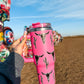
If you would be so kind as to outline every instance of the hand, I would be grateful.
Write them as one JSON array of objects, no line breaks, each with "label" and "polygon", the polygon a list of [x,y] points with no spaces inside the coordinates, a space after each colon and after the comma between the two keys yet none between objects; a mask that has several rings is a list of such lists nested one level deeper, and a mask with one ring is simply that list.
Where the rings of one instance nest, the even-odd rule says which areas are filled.
[{"label": "hand", "polygon": [[15,52],[21,55],[22,55],[24,51],[25,55],[27,55],[27,50],[26,39],[27,41],[26,36],[22,42],[20,42],[20,39],[19,39],[13,43],[12,48],[14,49],[14,53]]}]

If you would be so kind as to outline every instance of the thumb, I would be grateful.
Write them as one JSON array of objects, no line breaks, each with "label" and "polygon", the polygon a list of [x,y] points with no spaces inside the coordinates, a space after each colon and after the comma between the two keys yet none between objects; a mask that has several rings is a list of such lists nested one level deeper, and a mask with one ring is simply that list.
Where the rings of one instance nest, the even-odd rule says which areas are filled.
[{"label": "thumb", "polygon": [[14,48],[20,43],[20,39],[16,40],[12,45],[12,48]]},{"label": "thumb", "polygon": [[17,46],[21,46],[19,47],[23,48],[25,43],[26,43],[27,38],[23,38],[25,39]]}]

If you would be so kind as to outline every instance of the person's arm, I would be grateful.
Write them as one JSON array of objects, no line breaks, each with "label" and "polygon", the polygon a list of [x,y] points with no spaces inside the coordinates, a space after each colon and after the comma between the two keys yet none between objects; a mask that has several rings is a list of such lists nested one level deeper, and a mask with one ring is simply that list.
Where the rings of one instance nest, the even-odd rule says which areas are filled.
[{"label": "person's arm", "polygon": [[[21,73],[22,67],[23,69],[24,62],[23,58],[18,54],[13,52],[11,52],[9,56],[6,60],[5,62],[1,63],[0,64],[0,73],[1,73],[0,77],[2,77],[4,81],[5,82],[10,81],[8,82],[12,82],[10,84],[20,84],[20,79]],[[1,81],[0,79],[0,84],[1,84]],[[6,83],[2,83],[2,84],[6,84]],[[4,76],[5,76],[5,77],[4,78]],[[3,82],[3,81],[2,80],[2,82]],[[7,83],[8,84],[10,83]]]},{"label": "person's arm", "polygon": [[8,84],[7,81],[7,80],[1,73],[0,75],[0,84]]},{"label": "person's arm", "polygon": [[[24,38],[24,39],[21,43],[19,38],[16,42],[14,42],[12,46],[13,50],[13,53],[12,51],[8,57],[7,57],[6,61],[5,61],[1,63],[0,61],[0,73],[3,75],[0,75],[3,79],[4,75],[6,78],[4,80],[5,83],[7,80],[7,84],[20,84],[21,71],[24,64],[24,61],[22,57],[20,56],[22,55],[24,46],[26,42],[26,38]],[[25,52],[25,49],[24,50]]]}]

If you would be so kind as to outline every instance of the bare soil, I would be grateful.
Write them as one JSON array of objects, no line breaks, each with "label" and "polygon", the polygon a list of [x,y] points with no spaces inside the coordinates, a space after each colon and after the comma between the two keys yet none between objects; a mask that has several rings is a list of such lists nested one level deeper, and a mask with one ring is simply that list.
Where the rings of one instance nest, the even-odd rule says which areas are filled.
[{"label": "bare soil", "polygon": [[[64,38],[62,43],[60,43],[56,46],[55,47],[55,55],[56,57],[55,68],[56,84],[84,84],[84,38],[83,36],[80,36],[76,37],[70,37]],[[22,70],[21,77],[21,84],[39,84],[38,79],[36,68],[34,64],[35,63],[27,63],[25,64],[24,65],[24,66]]]}]

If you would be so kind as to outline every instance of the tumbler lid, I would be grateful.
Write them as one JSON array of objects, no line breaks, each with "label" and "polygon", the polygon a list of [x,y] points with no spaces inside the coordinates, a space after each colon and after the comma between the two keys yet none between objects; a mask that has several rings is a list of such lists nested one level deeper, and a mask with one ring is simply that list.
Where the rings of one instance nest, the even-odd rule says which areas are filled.
[{"label": "tumbler lid", "polygon": [[33,23],[32,26],[32,28],[42,28],[47,27],[47,28],[51,27],[51,24],[49,23],[44,23],[36,22],[38,23]]},{"label": "tumbler lid", "polygon": [[51,25],[50,23],[44,23],[36,22],[38,23],[33,23],[30,30],[31,32],[35,31],[39,31],[48,30],[52,30]]},{"label": "tumbler lid", "polygon": [[32,26],[39,25],[41,23],[39,22],[35,23],[32,23]]}]

